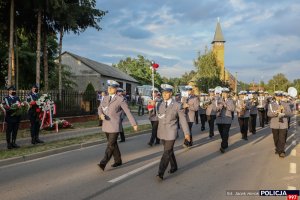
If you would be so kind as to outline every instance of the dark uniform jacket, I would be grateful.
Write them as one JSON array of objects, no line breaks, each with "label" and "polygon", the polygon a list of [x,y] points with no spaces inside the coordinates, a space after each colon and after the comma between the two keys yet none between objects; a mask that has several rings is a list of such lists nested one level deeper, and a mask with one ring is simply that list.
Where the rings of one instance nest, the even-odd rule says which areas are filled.
[{"label": "dark uniform jacket", "polygon": [[20,116],[13,116],[11,115],[15,112],[9,108],[14,104],[19,102],[20,104],[20,100],[18,96],[13,96],[9,95],[3,98],[3,100],[2,104],[3,104],[6,111],[5,121],[8,123],[11,122],[15,122],[20,121]]},{"label": "dark uniform jacket", "polygon": [[[38,117],[38,112],[37,114],[36,110],[38,107],[38,105],[34,104],[35,105],[31,105],[29,110],[28,113],[30,118],[34,118]],[[39,99],[39,95],[40,94],[31,92],[27,95],[26,99],[28,103],[32,102],[33,101],[37,101]]]}]

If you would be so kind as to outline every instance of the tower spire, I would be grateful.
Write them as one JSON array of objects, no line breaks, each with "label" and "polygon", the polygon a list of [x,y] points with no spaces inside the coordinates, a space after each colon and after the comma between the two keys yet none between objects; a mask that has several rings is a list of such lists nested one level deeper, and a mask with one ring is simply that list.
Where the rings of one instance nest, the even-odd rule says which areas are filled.
[{"label": "tower spire", "polygon": [[223,36],[221,27],[220,22],[220,20],[218,16],[218,20],[215,32],[214,38],[212,42],[212,44],[216,42],[223,42],[225,43],[224,37]]}]

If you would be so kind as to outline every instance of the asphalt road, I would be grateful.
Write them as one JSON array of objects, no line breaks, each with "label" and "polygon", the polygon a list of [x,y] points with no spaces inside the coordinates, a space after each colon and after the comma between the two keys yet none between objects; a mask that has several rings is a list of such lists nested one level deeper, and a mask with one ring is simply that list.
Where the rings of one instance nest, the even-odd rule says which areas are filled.
[{"label": "asphalt road", "polygon": [[113,158],[103,173],[96,165],[103,156],[106,144],[104,144],[64,153],[0,168],[0,199],[44,200],[77,199],[130,200],[151,200],[168,199],[181,200],[198,199],[213,200],[226,199],[230,200],[243,199],[286,199],[286,197],[233,196],[227,196],[225,191],[232,190],[248,190],[246,191],[265,189],[300,189],[300,178],[299,174],[300,158],[300,149],[299,145],[295,147],[295,139],[297,134],[295,122],[289,132],[289,136],[287,144],[287,157],[283,159],[274,154],[274,146],[271,131],[268,127],[258,128],[256,135],[250,135],[248,141],[241,140],[241,136],[236,119],[231,128],[229,141],[230,147],[224,155],[219,152],[220,142],[219,134],[209,141],[207,130],[200,132],[200,125],[193,126],[193,130],[195,143],[194,147],[189,150],[182,148],[182,132],[176,143],[176,154],[179,170],[174,174],[170,175],[166,173],[164,181],[158,182],[155,177],[158,169],[158,165],[163,149],[162,144],[151,147],[147,146],[150,134],[146,134],[128,138],[125,143],[120,144],[124,164],[120,167],[114,169],[110,167],[113,162]]}]

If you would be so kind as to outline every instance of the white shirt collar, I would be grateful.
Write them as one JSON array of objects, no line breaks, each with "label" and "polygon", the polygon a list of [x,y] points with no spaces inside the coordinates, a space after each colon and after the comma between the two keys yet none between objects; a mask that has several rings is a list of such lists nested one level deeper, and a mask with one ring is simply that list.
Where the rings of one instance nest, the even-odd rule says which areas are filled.
[{"label": "white shirt collar", "polygon": [[167,102],[168,107],[172,101],[172,98],[168,99],[170,100],[164,101],[165,104]]}]

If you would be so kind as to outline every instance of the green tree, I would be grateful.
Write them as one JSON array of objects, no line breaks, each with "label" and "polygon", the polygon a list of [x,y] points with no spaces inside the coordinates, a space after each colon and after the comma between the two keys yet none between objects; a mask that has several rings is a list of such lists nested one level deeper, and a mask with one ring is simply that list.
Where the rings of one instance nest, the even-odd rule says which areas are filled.
[{"label": "green tree", "polygon": [[238,92],[242,90],[249,90],[250,84],[240,81],[238,81]]},{"label": "green tree", "polygon": [[[140,55],[138,55],[137,58],[133,58],[129,57],[123,60],[120,60],[118,64],[113,64],[113,67],[115,67],[136,79],[140,84],[145,85],[151,85],[152,83],[152,71],[150,65],[151,67],[151,61]],[[162,82],[162,79],[160,75],[156,70],[154,74],[154,78],[155,86],[159,88]]]},{"label": "green tree", "polygon": [[[70,67],[66,65],[62,65],[61,74],[63,81],[64,79],[62,87],[66,90],[72,90],[75,85],[76,87],[76,83],[73,81],[72,77],[72,73],[70,71]],[[58,71],[58,67],[53,67],[53,71],[52,69],[49,73],[49,88],[52,89],[58,89],[57,85],[58,81],[58,75],[57,77]]]},{"label": "green tree", "polygon": [[268,88],[270,88],[272,92],[273,91],[279,90],[283,91],[287,91],[288,88],[290,84],[289,80],[286,78],[284,74],[280,73],[275,75],[268,81]]},{"label": "green tree", "polygon": [[291,86],[296,88],[299,96],[300,92],[300,79],[295,79],[291,85]]},{"label": "green tree", "polygon": [[54,25],[55,29],[59,32],[60,37],[59,38],[58,73],[58,79],[59,91],[60,91],[59,95],[59,99],[61,99],[62,81],[62,66],[61,62],[62,46],[62,42],[64,33],[72,32],[78,34],[84,31],[89,27],[95,28],[97,30],[101,30],[99,23],[103,17],[108,11],[103,11],[95,8],[96,6],[96,0],[63,0],[61,1],[54,1],[57,3],[53,4],[54,15],[53,13]]},{"label": "green tree", "polygon": [[87,87],[84,93],[83,94],[83,100],[86,101],[92,101],[96,99],[96,94],[95,89],[92,83],[89,83],[87,86]]},{"label": "green tree", "polygon": [[194,61],[194,65],[197,70],[194,79],[197,83],[200,90],[201,90],[207,93],[209,88],[214,88],[219,85],[221,86],[225,86],[225,82],[224,84],[220,79],[220,66],[218,66],[215,54],[210,50],[209,52],[206,47],[204,54],[198,53],[198,57]]}]

